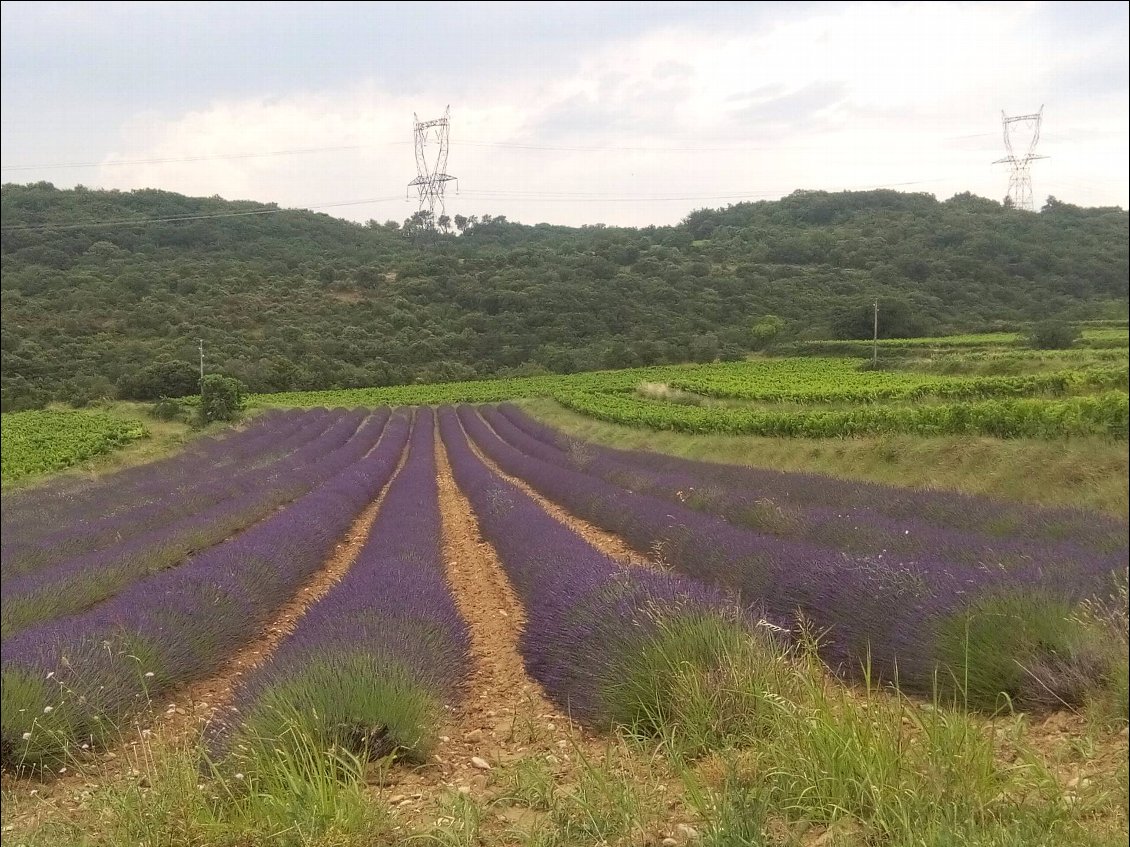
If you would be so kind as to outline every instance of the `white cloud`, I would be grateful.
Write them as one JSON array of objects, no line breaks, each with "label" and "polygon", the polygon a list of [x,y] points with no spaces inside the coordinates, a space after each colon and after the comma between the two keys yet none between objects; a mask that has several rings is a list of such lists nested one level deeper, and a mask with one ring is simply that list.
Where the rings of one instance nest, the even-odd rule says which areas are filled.
[{"label": "white cloud", "polygon": [[[541,76],[535,67],[516,68],[512,80],[484,87],[452,106],[452,151],[448,170],[458,176],[463,194],[449,198],[449,212],[491,212],[530,222],[673,223],[693,207],[724,204],[728,195],[778,196],[798,188],[842,189],[899,184],[944,196],[964,190],[999,198],[1008,182],[1005,170],[989,163],[1000,156],[999,111],[1029,111],[1047,103],[1043,150],[1053,155],[1033,168],[1034,193],[1081,203],[1127,204],[1127,91],[1117,79],[1107,91],[1088,69],[1125,66],[1126,32],[1086,34],[1064,47],[1044,23],[1042,5],[872,4],[833,7],[757,29],[720,32],[669,26],[579,52],[570,76]],[[121,128],[122,142],[105,160],[199,159],[101,167],[94,183],[107,187],[157,186],[186,193],[246,198],[304,206],[374,197],[400,198],[414,173],[410,116],[433,117],[448,104],[442,90],[428,90],[412,97],[363,80],[345,88],[253,98],[216,98],[209,106],[173,117],[140,113]],[[353,218],[404,218],[413,207],[397,198],[382,203],[330,211]],[[354,148],[296,155],[208,158],[311,148]]]}]

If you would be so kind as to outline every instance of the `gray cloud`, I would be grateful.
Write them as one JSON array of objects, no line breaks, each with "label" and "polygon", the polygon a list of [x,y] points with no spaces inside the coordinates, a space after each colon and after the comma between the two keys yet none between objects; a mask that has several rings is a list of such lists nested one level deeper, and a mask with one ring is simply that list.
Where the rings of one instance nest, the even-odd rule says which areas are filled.
[{"label": "gray cloud", "polygon": [[729,116],[733,124],[739,127],[765,127],[777,132],[807,130],[817,126],[827,126],[831,123],[828,116],[828,111],[847,102],[847,87],[841,82],[818,82],[781,96],[773,95],[747,98],[745,105],[730,112]]}]

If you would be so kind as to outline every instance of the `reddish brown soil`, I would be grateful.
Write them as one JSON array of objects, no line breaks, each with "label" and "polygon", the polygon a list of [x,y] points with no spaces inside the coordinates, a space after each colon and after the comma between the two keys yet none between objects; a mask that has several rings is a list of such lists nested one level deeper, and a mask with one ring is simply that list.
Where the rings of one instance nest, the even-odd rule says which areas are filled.
[{"label": "reddish brown soil", "polygon": [[215,674],[187,685],[170,698],[156,729],[168,737],[178,737],[194,730],[211,719],[217,709],[228,703],[242,676],[264,662],[286,636],[290,634],[309,608],[328,593],[349,571],[368,537],[373,523],[390,486],[407,459],[406,447],[390,480],[371,504],[365,508],[338,543],[322,568],[314,574],[266,626],[258,638],[241,648]]},{"label": "reddish brown soil", "polygon": [[241,648],[216,674],[189,684],[168,700],[163,715],[157,722],[156,730],[176,736],[194,731],[198,724],[209,722],[216,709],[226,705],[243,676],[267,659],[286,636],[290,634],[309,608],[328,593],[349,571],[366,540],[383,498],[383,491],[380,499],[367,506],[347,532],[325,564],[276,615],[257,639]]}]

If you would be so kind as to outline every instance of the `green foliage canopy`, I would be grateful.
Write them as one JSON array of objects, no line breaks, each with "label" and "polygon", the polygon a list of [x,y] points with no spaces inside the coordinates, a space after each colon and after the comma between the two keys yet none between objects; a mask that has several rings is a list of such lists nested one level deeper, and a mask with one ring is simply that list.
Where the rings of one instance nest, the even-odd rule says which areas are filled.
[{"label": "green foliage canopy", "polygon": [[[214,369],[239,379],[255,392],[340,389],[734,358],[764,342],[753,328],[761,315],[777,315],[801,340],[831,337],[844,315],[859,315],[879,296],[881,334],[1019,327],[1052,312],[1074,321],[1126,312],[1128,215],[1120,209],[1085,209],[1058,202],[1040,214],[1023,213],[968,194],[940,203],[930,195],[893,192],[798,192],[782,199],[693,212],[680,225],[644,228],[527,226],[492,215],[454,216],[450,227],[421,232],[422,223],[359,225],[320,214],[150,190],[129,192],[64,190],[42,183],[2,187],[2,407],[6,411],[104,395],[117,383],[125,390],[152,363],[179,363],[186,380],[201,337]],[[110,226],[103,222],[204,215],[228,217]],[[896,301],[915,322],[898,328]],[[167,385],[151,397],[184,391]],[[264,209],[272,213],[229,216]]]}]

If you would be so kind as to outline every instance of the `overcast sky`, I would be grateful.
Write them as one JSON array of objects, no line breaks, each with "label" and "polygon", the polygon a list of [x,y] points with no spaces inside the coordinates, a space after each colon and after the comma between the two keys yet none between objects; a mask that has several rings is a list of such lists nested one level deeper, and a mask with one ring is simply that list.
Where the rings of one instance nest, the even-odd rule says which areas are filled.
[{"label": "overcast sky", "polygon": [[694,208],[782,196],[798,189],[840,190],[884,187],[929,192],[942,199],[964,190],[1001,200],[1007,189],[1000,115],[1044,111],[1043,133],[1031,177],[1038,206],[1049,193],[1074,204],[1128,206],[1130,98],[1127,3],[642,3],[396,3],[2,3],[2,181],[128,189],[147,187],[312,208],[355,220],[405,218],[416,208],[404,192],[414,173],[412,114],[431,119],[451,105],[450,173],[459,178],[459,194],[448,191],[448,214],[498,213],[526,223],[673,224]]}]

